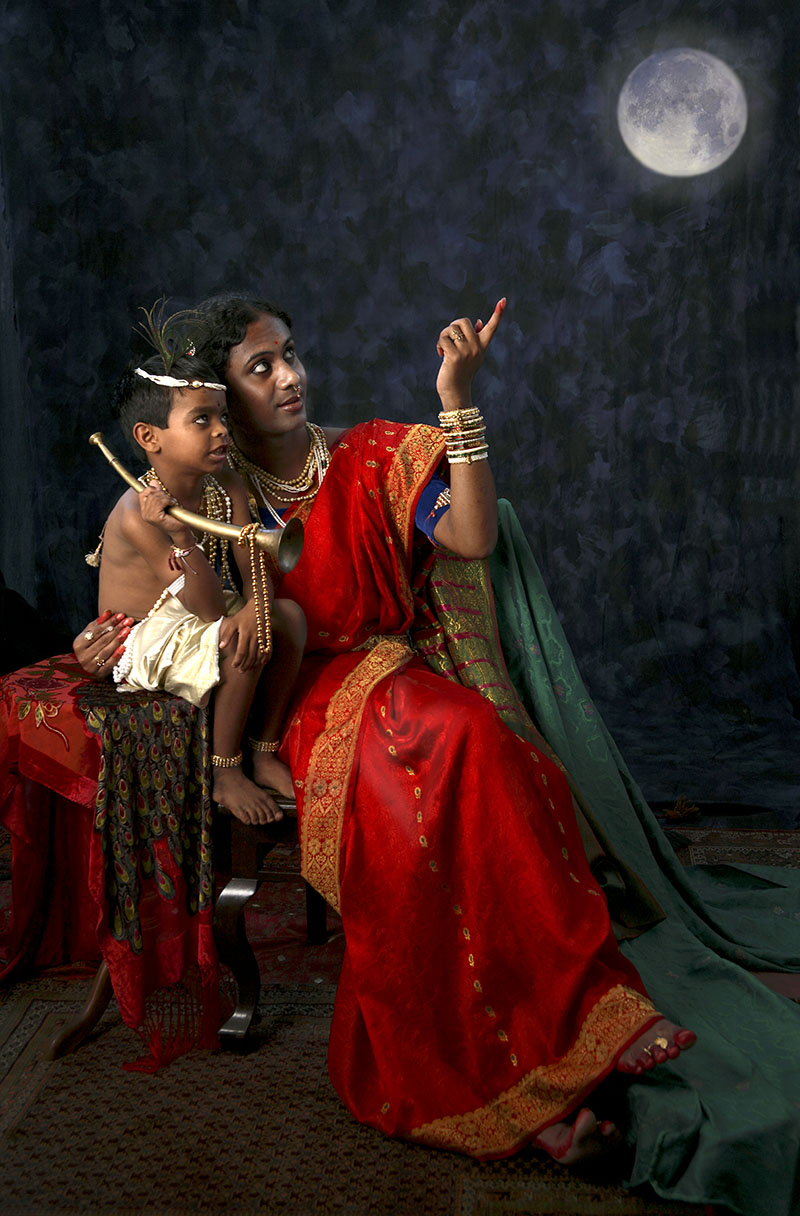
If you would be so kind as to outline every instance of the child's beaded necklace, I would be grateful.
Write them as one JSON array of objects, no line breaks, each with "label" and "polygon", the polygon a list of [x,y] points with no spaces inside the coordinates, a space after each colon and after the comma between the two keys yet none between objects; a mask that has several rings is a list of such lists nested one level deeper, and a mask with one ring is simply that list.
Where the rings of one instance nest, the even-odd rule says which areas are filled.
[{"label": "child's beaded necklace", "polygon": [[[199,514],[212,521],[232,523],[232,502],[228,494],[212,475],[206,475],[203,480],[203,490],[200,505]],[[205,531],[198,543],[203,550],[211,567],[215,569],[219,552],[221,578],[224,589],[236,590],[236,585],[232,577],[229,562],[230,545],[228,540]],[[145,485],[155,485],[170,497],[174,497],[152,466],[138,479]],[[161,599],[158,606],[165,601]]]}]

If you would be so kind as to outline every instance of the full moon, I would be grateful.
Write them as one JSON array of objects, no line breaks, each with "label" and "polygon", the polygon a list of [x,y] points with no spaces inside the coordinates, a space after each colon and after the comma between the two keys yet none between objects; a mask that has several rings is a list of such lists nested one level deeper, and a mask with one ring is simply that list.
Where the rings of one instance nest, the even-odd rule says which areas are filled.
[{"label": "full moon", "polygon": [[618,126],[625,144],[634,157],[651,170],[668,176],[695,176],[711,171],[726,161],[739,145],[747,124],[747,104],[744,91],[736,74],[721,60],[705,52],[687,48],[677,48],[654,54],[639,64],[627,78],[620,93],[617,109]]}]

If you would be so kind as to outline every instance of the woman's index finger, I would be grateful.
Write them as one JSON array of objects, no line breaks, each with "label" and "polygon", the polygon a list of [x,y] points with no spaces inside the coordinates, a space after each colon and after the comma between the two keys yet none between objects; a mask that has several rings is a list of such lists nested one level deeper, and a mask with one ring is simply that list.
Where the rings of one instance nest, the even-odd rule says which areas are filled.
[{"label": "woman's index finger", "polygon": [[485,349],[491,341],[503,315],[507,302],[506,297],[503,297],[497,304],[490,318],[481,328],[479,332],[481,342]]}]

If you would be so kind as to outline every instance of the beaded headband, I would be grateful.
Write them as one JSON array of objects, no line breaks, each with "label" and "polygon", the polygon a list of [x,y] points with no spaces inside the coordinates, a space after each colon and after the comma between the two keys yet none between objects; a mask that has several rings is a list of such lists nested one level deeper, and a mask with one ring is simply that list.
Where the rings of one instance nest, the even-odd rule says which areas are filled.
[{"label": "beaded headband", "polygon": [[194,380],[179,379],[168,375],[155,375],[149,373],[137,366],[133,372],[139,376],[162,386],[169,387],[188,387],[193,389],[206,388],[212,390],[226,391],[226,385],[217,383]]}]

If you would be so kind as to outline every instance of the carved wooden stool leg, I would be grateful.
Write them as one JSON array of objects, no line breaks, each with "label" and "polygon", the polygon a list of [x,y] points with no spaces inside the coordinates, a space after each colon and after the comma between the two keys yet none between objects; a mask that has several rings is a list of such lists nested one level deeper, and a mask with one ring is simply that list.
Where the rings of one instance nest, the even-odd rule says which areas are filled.
[{"label": "carved wooden stool leg", "polygon": [[[262,871],[262,855],[266,855],[279,843],[297,841],[296,807],[294,800],[279,797],[277,801],[286,816],[283,820],[266,825],[253,826],[244,824],[231,815],[220,821],[220,826],[227,830],[230,849],[230,866],[232,877],[217,898],[214,917],[214,934],[220,959],[232,971],[237,988],[238,1000],[235,1010],[219,1031],[220,1043],[225,1047],[243,1045],[254,1016],[260,990],[260,977],[257,961],[247,937],[244,914],[247,903],[257,891],[265,875]],[[307,938],[310,944],[322,944],[327,940],[326,905],[324,898],[306,883]]]},{"label": "carved wooden stool leg", "polygon": [[220,1028],[219,1035],[222,1046],[236,1045],[245,1039],[254,1015],[260,989],[260,976],[258,964],[247,937],[243,910],[258,888],[259,879],[233,877],[218,896],[214,917],[214,934],[220,959],[233,973],[237,988],[237,1005],[229,1019]]},{"label": "carved wooden stool leg", "polygon": [[113,995],[113,991],[107,965],[103,959],[100,964],[87,1000],[81,1012],[72,1019],[52,1036],[44,1053],[44,1059],[54,1060],[73,1051],[86,1040],[107,1008]]}]

